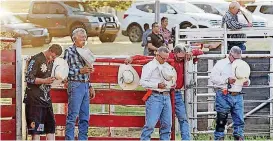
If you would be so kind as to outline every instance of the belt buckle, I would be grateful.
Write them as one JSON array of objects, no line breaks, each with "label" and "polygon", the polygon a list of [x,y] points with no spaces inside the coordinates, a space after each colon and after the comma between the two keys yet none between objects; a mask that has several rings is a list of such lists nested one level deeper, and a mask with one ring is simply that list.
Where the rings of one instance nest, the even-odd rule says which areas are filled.
[{"label": "belt buckle", "polygon": [[166,91],[162,92],[163,95],[169,95],[170,92]]}]

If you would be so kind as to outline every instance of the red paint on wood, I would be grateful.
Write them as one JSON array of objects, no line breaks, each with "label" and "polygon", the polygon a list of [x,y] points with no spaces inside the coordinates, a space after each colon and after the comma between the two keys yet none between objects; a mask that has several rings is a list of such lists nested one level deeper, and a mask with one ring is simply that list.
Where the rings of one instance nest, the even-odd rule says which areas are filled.
[{"label": "red paint on wood", "polygon": [[16,54],[15,50],[2,50],[0,51],[1,53],[1,63],[5,62],[8,63],[16,62]]},{"label": "red paint on wood", "polygon": [[[117,90],[109,89],[105,90],[99,89],[101,90],[96,90],[96,97],[90,101],[90,103],[95,104],[102,104],[121,105],[142,105],[146,104],[142,101],[142,98],[146,92],[146,91],[125,90]],[[50,91],[52,102],[55,103],[67,103],[68,100],[67,93],[66,89],[53,89]]]},{"label": "red paint on wood", "polygon": [[13,132],[9,133],[1,133],[1,137],[0,140],[16,140],[16,132]]},{"label": "red paint on wood", "polygon": [[15,117],[16,115],[16,113],[15,104],[11,105],[2,105],[0,106],[1,110],[1,116],[0,117]]},{"label": "red paint on wood", "polygon": [[16,124],[15,119],[10,119],[12,120],[1,120],[1,132],[15,132],[16,130]]},{"label": "red paint on wood", "polygon": [[15,95],[16,91],[15,89],[1,89],[1,96],[0,97],[3,98],[15,98],[15,97],[16,93]]},{"label": "red paint on wood", "polygon": [[6,83],[15,84],[16,82],[15,75],[16,77],[15,65],[3,64],[1,64],[1,77],[0,75],[1,79],[1,83]]},{"label": "red paint on wood", "polygon": [[[145,117],[143,116],[127,116],[109,115],[91,115],[90,118],[89,122],[89,126],[96,127],[143,127],[145,123]],[[65,126],[66,122],[66,115],[62,114],[55,114],[56,124],[56,126]],[[158,124],[157,127],[159,127]]]}]

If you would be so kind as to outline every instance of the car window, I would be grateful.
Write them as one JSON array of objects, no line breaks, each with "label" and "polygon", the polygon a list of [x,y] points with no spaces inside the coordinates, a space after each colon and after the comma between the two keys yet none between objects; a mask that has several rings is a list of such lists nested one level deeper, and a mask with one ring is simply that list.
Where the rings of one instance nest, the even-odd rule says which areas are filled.
[{"label": "car window", "polygon": [[63,6],[57,3],[49,3],[49,14],[65,14],[66,12],[66,11]]},{"label": "car window", "polygon": [[261,6],[260,12],[264,14],[273,14],[273,5],[263,5],[265,6]]},{"label": "car window", "polygon": [[155,7],[154,9],[155,5],[153,4],[146,4],[142,5],[137,5],[136,8],[144,12],[151,13],[155,13]]},{"label": "car window", "polygon": [[257,7],[258,6],[247,6],[246,9],[250,11],[252,14],[254,12]]},{"label": "car window", "polygon": [[85,12],[86,9],[89,9],[86,11],[91,12],[89,11],[95,9],[96,8],[91,9],[92,7],[86,4],[85,6],[83,3],[81,3],[74,1],[67,1],[63,3],[70,8],[70,10],[71,8],[73,12]]},{"label": "car window", "polygon": [[219,11],[215,8],[210,5],[204,4],[193,4],[196,6],[202,9],[207,13],[215,14],[220,15]]},{"label": "car window", "polygon": [[168,11],[175,11],[170,5],[166,4],[160,4],[160,13],[164,13],[168,14]]},{"label": "car window", "polygon": [[35,14],[48,14],[48,8],[46,3],[34,3],[33,6],[32,13]]}]

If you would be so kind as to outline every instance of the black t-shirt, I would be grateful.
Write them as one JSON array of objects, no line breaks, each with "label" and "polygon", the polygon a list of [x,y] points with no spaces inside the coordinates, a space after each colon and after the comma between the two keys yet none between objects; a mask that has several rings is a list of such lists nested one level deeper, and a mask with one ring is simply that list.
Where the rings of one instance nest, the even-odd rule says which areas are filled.
[{"label": "black t-shirt", "polygon": [[[152,34],[148,35],[147,39],[147,43],[152,43],[152,45],[158,48],[162,46],[164,43],[164,39],[162,35],[161,34],[157,34],[151,33]],[[153,51],[149,49],[148,48],[149,52],[149,55],[154,56],[155,55],[154,52],[155,51]]]},{"label": "black t-shirt", "polygon": [[47,63],[47,60],[43,53],[42,52],[38,54],[33,56],[28,62],[27,70],[25,78],[26,83],[27,81],[26,91],[25,89],[24,103],[26,103],[28,105],[45,107],[49,107],[53,105],[52,104],[51,99],[49,94],[51,87],[51,85],[43,84],[35,84],[35,79],[38,78],[47,78],[51,76],[52,69],[53,65],[53,62],[49,63]]}]

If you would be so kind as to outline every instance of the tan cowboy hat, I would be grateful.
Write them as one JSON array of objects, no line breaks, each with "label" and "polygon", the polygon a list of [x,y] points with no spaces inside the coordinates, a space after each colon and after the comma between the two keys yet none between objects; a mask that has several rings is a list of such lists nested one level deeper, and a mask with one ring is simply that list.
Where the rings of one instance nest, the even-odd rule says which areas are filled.
[{"label": "tan cowboy hat", "polygon": [[139,79],[140,79],[138,74],[134,68],[129,64],[128,65],[124,64],[121,64],[119,68],[118,75],[118,83],[120,87],[124,90],[131,90],[136,89],[139,84]]},{"label": "tan cowboy hat", "polygon": [[69,71],[69,67],[67,61],[61,58],[56,58],[54,61],[52,70],[51,77],[55,77],[56,80],[54,81],[52,85],[54,85],[61,84],[63,80],[65,80],[68,76]]},{"label": "tan cowboy hat", "polygon": [[86,47],[82,48],[77,47],[76,49],[77,51],[86,63],[88,66],[89,67],[93,67],[93,63],[95,62],[96,58],[89,48]]},{"label": "tan cowboy hat", "polygon": [[250,72],[250,66],[244,61],[240,59],[236,59],[232,64],[232,72],[233,72],[236,79],[235,83],[234,84],[234,85],[243,86],[243,83],[248,80],[249,80]]},{"label": "tan cowboy hat", "polygon": [[170,65],[167,63],[165,63],[162,67],[161,72],[162,78],[163,76],[166,86],[167,84],[166,88],[172,88],[176,85],[177,75],[175,68]]}]

